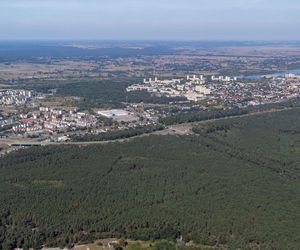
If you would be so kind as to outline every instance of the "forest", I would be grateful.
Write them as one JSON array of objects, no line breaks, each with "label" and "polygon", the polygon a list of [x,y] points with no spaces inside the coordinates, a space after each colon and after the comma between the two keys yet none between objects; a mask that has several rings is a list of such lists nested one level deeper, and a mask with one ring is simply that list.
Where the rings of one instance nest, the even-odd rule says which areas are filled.
[{"label": "forest", "polygon": [[248,114],[253,113],[257,113],[275,110],[280,110],[300,107],[300,98],[296,98],[287,100],[277,103],[270,103],[254,106],[250,106],[243,108],[239,108],[235,107],[231,108],[217,109],[216,108],[199,111],[200,110],[194,110],[182,112],[175,112],[172,114],[165,117],[161,117],[159,120],[162,124],[166,125],[179,124],[185,123],[196,122],[208,120],[212,120],[221,118],[239,116]]},{"label": "forest", "polygon": [[32,90],[33,89],[39,92],[47,93],[49,90],[56,89],[58,96],[75,96],[81,98],[78,107],[83,109],[96,108],[116,108],[125,107],[124,103],[142,103],[140,102],[156,104],[168,104],[175,101],[186,101],[186,97],[176,97],[156,96],[145,91],[126,92],[126,88],[130,85],[142,81],[142,78],[130,77],[123,77],[119,76],[117,77],[112,77],[109,79],[105,78],[101,79],[88,79],[56,81],[40,80],[27,82],[13,87],[28,89]]},{"label": "forest", "polygon": [[122,139],[128,138],[144,134],[146,134],[164,129],[164,126],[160,125],[150,125],[146,126],[141,126],[139,127],[126,129],[111,131],[105,133],[101,133],[96,135],[92,134],[84,135],[81,136],[77,135],[71,137],[72,140],[80,142],[81,141],[104,141]]},{"label": "forest", "polygon": [[207,246],[225,246],[229,249],[300,249],[300,167],[300,108],[202,123],[194,127],[194,134],[187,136],[149,136],[135,139],[125,142],[114,142],[103,145],[93,145],[81,147],[72,145],[39,147],[18,151],[0,159],[0,249],[7,250],[17,247],[37,249],[43,245],[65,247],[74,243],[91,242],[97,239],[112,237],[146,240],[164,240],[172,241],[181,236],[185,242],[193,241]]},{"label": "forest", "polygon": [[180,112],[176,114],[160,118],[159,120],[162,124],[167,125],[178,124],[194,122],[221,118],[226,117],[244,115],[248,113],[248,111],[247,110],[239,109],[215,109],[217,110],[206,111],[208,110],[202,111],[194,111]]}]

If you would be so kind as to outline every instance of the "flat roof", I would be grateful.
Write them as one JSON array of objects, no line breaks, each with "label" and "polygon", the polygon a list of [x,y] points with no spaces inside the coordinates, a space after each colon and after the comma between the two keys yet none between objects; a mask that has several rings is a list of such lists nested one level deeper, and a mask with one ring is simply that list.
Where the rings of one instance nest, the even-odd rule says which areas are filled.
[{"label": "flat roof", "polygon": [[129,112],[124,110],[118,109],[111,109],[113,110],[108,110],[98,111],[98,114],[102,115],[106,117],[121,116],[125,116],[129,115]]}]

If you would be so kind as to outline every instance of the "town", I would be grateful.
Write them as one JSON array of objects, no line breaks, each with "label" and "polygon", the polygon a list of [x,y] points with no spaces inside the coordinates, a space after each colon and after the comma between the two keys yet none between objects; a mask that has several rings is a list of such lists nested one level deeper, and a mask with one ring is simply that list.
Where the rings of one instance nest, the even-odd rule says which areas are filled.
[{"label": "town", "polygon": [[0,120],[0,156],[5,154],[27,146],[38,145],[47,145],[55,143],[62,143],[68,141],[73,137],[88,135],[95,135],[104,133],[132,128],[156,125],[158,119],[151,110],[144,110],[142,105],[129,105],[123,109],[95,109],[82,111],[76,107],[59,107],[43,106],[36,102],[45,99],[48,95],[35,92],[36,91],[18,90],[6,89],[0,91],[2,94],[2,102],[0,106],[1,113]]},{"label": "town", "polygon": [[135,84],[128,87],[126,92],[137,91],[146,91],[159,96],[176,97],[185,97],[187,100],[195,102],[204,100],[208,103],[218,103],[222,102],[226,107],[246,107],[250,105],[258,105],[281,101],[287,99],[299,96],[300,76],[293,74],[287,74],[284,76],[275,76],[265,77],[258,80],[246,80],[242,78],[225,76],[217,76],[213,75],[209,76],[200,75],[198,78],[195,74],[192,77],[188,76],[184,79],[158,80],[158,78],[150,79],[148,80],[144,79],[143,83]]},{"label": "town", "polygon": [[36,94],[34,91],[22,90],[11,90],[13,89],[1,90],[0,88],[0,106],[3,105],[23,105],[30,101]]},{"label": "town", "polygon": [[194,75],[183,78],[167,80],[160,80],[156,77],[127,87],[126,92],[144,91],[159,97],[184,97],[186,101],[171,102],[166,106],[149,105],[145,107],[143,103],[127,103],[123,109],[104,109],[94,108],[86,110],[71,106],[55,107],[42,105],[40,101],[46,99],[48,95],[31,90],[15,89],[0,89],[0,105],[1,111],[0,122],[1,156],[28,145],[43,145],[65,143],[74,139],[86,136],[94,136],[117,131],[161,125],[159,119],[177,112],[185,112],[191,110],[205,110],[209,107],[226,110],[237,108],[241,109],[270,103],[276,103],[299,97],[300,93],[300,76],[295,74],[287,74],[282,76],[263,77],[259,79],[248,79],[218,75]]}]

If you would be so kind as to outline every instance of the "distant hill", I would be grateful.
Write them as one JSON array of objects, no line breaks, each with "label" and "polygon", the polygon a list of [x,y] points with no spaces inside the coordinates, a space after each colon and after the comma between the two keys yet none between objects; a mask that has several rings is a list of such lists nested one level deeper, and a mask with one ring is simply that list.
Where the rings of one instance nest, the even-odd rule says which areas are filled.
[{"label": "distant hill", "polygon": [[169,55],[174,53],[169,46],[155,43],[148,46],[136,47],[123,46],[122,44],[118,44],[110,43],[110,46],[95,46],[92,48],[81,46],[70,46],[70,42],[51,42],[43,41],[38,42],[28,41],[10,41],[8,42],[0,41],[0,62],[13,62],[17,60],[25,60],[29,62],[37,62],[42,63],[47,58],[55,58],[59,59],[64,58],[78,58],[85,59],[83,58],[91,59],[101,57],[117,57],[140,56],[148,56],[169,54]]}]

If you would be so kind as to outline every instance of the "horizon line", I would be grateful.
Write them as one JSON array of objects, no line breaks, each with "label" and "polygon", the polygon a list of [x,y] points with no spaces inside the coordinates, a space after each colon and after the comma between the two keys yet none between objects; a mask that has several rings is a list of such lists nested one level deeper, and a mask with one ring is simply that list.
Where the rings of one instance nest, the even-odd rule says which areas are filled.
[{"label": "horizon line", "polygon": [[126,41],[135,42],[300,42],[300,39],[142,39],[122,38],[110,39],[106,38],[102,39],[98,38],[72,38],[68,39],[64,38],[0,38],[0,42],[7,42],[11,41],[16,42],[16,41],[25,42],[40,42],[44,41],[61,42],[122,42]]}]

